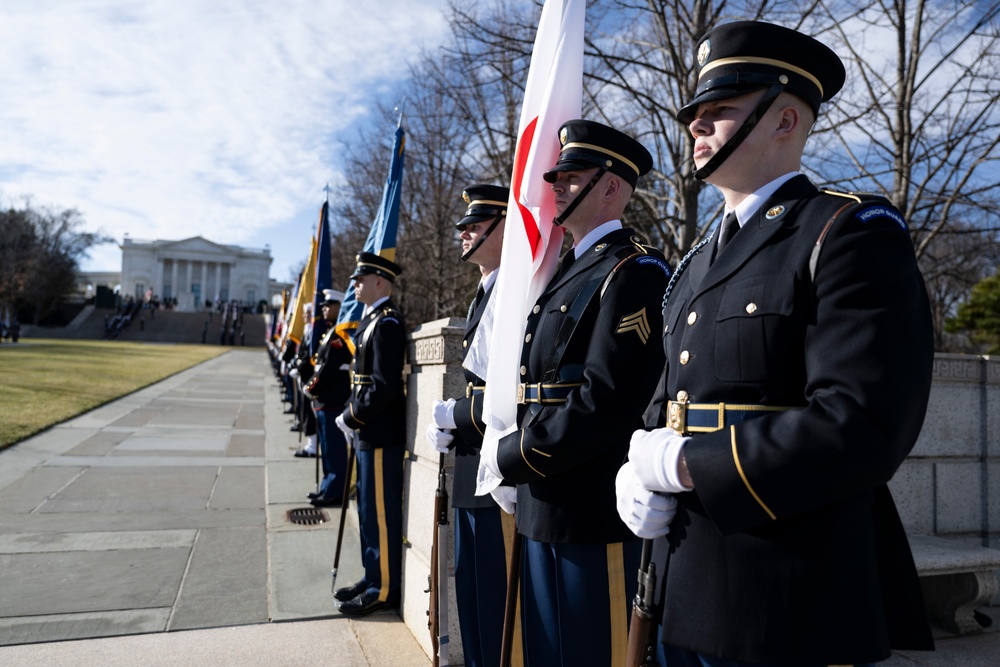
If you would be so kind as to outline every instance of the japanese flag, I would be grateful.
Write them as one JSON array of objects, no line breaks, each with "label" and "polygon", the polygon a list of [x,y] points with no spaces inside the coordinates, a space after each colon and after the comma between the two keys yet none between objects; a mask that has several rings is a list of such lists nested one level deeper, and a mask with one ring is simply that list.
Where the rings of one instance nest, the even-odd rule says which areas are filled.
[{"label": "japanese flag", "polygon": [[[472,347],[486,345],[468,357],[474,362],[488,358],[488,368],[470,368],[486,380],[487,390],[484,397],[484,420],[487,426],[481,457],[495,468],[498,439],[516,429],[520,355],[528,313],[554,273],[563,239],[563,229],[551,223],[556,214],[553,193],[542,175],[557,162],[560,148],[558,133],[561,124],[581,116],[585,9],[585,0],[546,0],[539,21],[522,104],[503,244],[502,259],[495,287],[476,336]],[[481,463],[477,484],[477,494],[484,495],[499,485],[501,479]]]}]

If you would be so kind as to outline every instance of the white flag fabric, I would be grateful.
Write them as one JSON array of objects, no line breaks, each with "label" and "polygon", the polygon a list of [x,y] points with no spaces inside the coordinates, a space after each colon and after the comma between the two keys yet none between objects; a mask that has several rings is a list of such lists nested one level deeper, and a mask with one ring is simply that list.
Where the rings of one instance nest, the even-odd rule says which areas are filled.
[{"label": "white flag fabric", "polygon": [[498,486],[501,479],[495,474],[498,439],[516,429],[520,355],[528,313],[554,273],[563,239],[563,229],[552,224],[556,211],[550,184],[544,181],[542,174],[556,164],[559,153],[558,131],[562,124],[581,116],[585,9],[585,0],[546,0],[542,10],[532,53],[521,111],[500,266],[495,290],[496,298],[486,374],[478,374],[487,380],[483,415],[486,427],[476,493],[484,496]]}]

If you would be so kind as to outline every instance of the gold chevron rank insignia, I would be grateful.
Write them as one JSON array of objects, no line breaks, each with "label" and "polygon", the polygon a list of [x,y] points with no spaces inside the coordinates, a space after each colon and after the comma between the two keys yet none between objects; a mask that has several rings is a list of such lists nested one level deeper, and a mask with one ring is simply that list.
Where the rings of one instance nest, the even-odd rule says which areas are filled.
[{"label": "gold chevron rank insignia", "polygon": [[623,317],[615,333],[627,333],[631,331],[635,331],[644,345],[647,341],[651,332],[646,313],[646,309],[644,306],[640,311]]}]

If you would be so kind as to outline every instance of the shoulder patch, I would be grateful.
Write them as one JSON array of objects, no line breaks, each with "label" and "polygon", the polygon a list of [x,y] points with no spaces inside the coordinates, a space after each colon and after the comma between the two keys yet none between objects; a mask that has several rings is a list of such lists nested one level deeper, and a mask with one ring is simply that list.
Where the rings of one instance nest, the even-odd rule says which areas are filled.
[{"label": "shoulder patch", "polygon": [[665,260],[654,255],[641,255],[634,260],[641,265],[652,265],[660,268],[663,272],[665,277],[669,278],[672,272],[669,266]]},{"label": "shoulder patch", "polygon": [[872,205],[855,212],[855,217],[862,223],[866,223],[874,219],[881,217],[886,217],[896,222],[904,231],[908,229],[905,221],[900,213],[892,207],[881,205]]}]

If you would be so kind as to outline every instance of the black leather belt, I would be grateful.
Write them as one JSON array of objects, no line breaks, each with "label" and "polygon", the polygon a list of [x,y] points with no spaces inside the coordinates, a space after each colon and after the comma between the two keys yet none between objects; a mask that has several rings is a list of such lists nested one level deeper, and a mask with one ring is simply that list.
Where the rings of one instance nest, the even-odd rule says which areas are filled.
[{"label": "black leather belt", "polygon": [[565,403],[573,390],[583,385],[583,383],[539,383],[525,384],[518,384],[518,393],[517,400],[518,404],[526,404],[535,403],[545,405]]},{"label": "black leather belt", "polygon": [[351,376],[351,388],[374,385],[374,381],[372,375],[367,375],[352,373]]},{"label": "black leather belt", "polygon": [[466,398],[470,398],[475,395],[479,395],[483,394],[485,389],[485,385],[475,385],[471,382],[467,384],[466,393]]},{"label": "black leather belt", "polygon": [[668,401],[666,413],[667,426],[684,435],[695,433],[706,433],[720,430],[741,422],[770,413],[785,411],[792,408],[775,406],[718,403],[714,404]]}]

